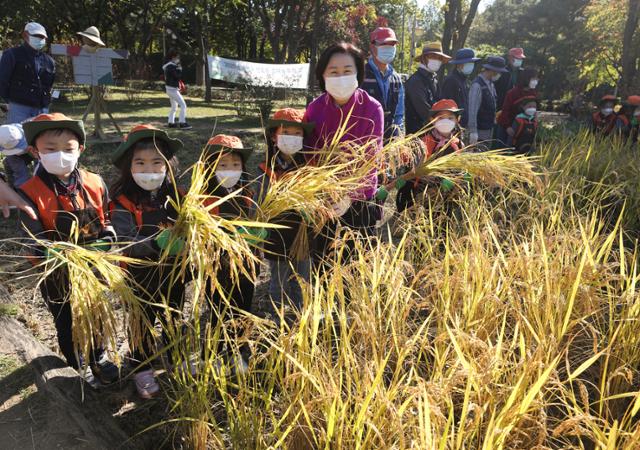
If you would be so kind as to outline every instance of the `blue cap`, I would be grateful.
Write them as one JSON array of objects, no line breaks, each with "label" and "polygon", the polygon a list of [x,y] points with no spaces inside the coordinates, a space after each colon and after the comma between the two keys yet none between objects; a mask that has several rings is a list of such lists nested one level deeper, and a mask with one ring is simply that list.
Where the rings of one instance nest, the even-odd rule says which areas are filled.
[{"label": "blue cap", "polygon": [[480,58],[475,57],[475,50],[468,48],[463,48],[456,51],[454,58],[449,63],[454,65],[469,63],[473,62],[474,63],[480,60]]},{"label": "blue cap", "polygon": [[506,67],[506,63],[505,59],[499,56],[489,56],[486,61],[486,63],[481,66],[485,69],[501,73],[507,73],[510,71]]}]

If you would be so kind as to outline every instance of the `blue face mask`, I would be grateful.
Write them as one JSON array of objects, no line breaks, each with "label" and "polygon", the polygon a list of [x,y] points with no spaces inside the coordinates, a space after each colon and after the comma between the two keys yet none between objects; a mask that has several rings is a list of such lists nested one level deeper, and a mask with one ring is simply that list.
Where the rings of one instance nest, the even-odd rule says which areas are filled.
[{"label": "blue face mask", "polygon": [[47,39],[29,35],[29,45],[34,49],[39,51],[40,50],[45,47],[46,43],[46,40]]},{"label": "blue face mask", "polygon": [[471,63],[465,63],[462,68],[461,72],[465,75],[470,75],[473,71],[475,67],[475,63]]},{"label": "blue face mask", "polygon": [[390,64],[394,60],[396,53],[396,46],[377,46],[377,59],[381,62],[385,64]]}]

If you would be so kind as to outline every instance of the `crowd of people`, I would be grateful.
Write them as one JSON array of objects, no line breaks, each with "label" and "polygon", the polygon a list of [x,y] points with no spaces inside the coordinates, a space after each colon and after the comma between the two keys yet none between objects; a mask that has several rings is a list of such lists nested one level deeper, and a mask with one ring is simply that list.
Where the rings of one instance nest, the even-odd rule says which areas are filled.
[{"label": "crowd of people", "polygon": [[[208,202],[218,202],[212,213],[221,217],[251,219],[255,208],[276,180],[307,165],[318,165],[317,154],[336,142],[355,144],[366,149],[363,158],[377,163],[384,144],[411,134],[422,143],[423,154],[407,163],[406,174],[425,159],[463,150],[466,138],[478,150],[501,147],[519,155],[534,152],[538,120],[538,70],[522,66],[526,58],[523,48],[510,49],[508,57],[489,56],[482,62],[471,48],[462,48],[451,58],[437,42],[426,44],[417,58],[418,68],[405,83],[392,66],[398,41],[392,28],[377,28],[371,33],[369,59],[353,44],[341,43],[330,46],[320,55],[315,74],[322,93],[303,110],[286,107],[275,112],[265,126],[267,153],[256,174],[250,175],[247,163],[252,153],[236,135],[217,135],[209,139],[205,161],[215,174],[207,188]],[[181,88],[179,56],[173,51],[164,67],[166,87],[172,105],[166,130],[143,123],[132,128],[114,153],[113,162],[120,176],[108,187],[100,176],[78,167],[78,160],[86,145],[83,122],[48,110],[55,73],[54,61],[43,51],[48,34],[41,25],[29,22],[23,31],[24,44],[4,53],[0,65],[0,96],[9,102],[8,123],[0,127],[0,142],[14,189],[0,182],[0,203],[17,205],[22,211],[21,223],[31,236],[52,241],[71,241],[72,230],[81,230],[78,243],[100,251],[120,250],[135,258],[156,262],[163,251],[176,259],[189,250],[171,235],[176,213],[168,199],[179,200],[182,192],[173,185],[178,173],[177,160],[184,146],[180,140],[168,134],[172,128],[189,128]],[[302,309],[304,282],[309,280],[313,270],[322,270],[335,240],[347,229],[355,239],[375,238],[376,222],[381,219],[381,207],[392,189],[397,189],[396,206],[399,212],[409,208],[430,189],[449,191],[454,187],[449,179],[427,180],[405,176],[390,180],[382,167],[374,168],[363,177],[358,188],[334,205],[336,220],[329,221],[320,233],[310,235],[307,253],[294,249],[296,237],[305,227],[305,211],[289,211],[271,221],[285,228],[243,230],[236,239],[258,238],[270,271],[269,295],[274,303]],[[98,380],[110,384],[121,375],[100,348],[78,358],[74,349],[68,273],[63,266],[47,276],[40,289],[55,322],[60,350],[70,366],[78,368],[87,363]],[[148,322],[159,321],[165,330],[173,325],[154,300],[164,298],[172,311],[181,311],[186,286],[169,277],[167,265],[158,264],[152,269],[131,269],[132,288],[148,305],[144,312]],[[625,133],[637,141],[640,97],[631,97],[622,109],[615,110],[616,98],[606,96],[593,117],[593,131],[604,134]],[[160,390],[149,362],[156,350],[149,344],[132,352],[129,359],[138,393],[147,399]],[[223,264],[218,271],[218,281],[233,307],[251,312],[255,281],[242,275],[236,284]],[[210,322],[219,320],[219,309],[224,302],[220,291],[206,293],[211,307]],[[52,256],[34,240],[30,256],[36,264]],[[81,35],[87,45],[96,44],[96,33],[87,29]],[[446,63],[452,68],[440,87],[438,74]],[[32,174],[27,167],[32,159],[36,163]],[[14,156],[20,157],[20,164],[6,160]],[[178,124],[174,119],[179,106]]]}]

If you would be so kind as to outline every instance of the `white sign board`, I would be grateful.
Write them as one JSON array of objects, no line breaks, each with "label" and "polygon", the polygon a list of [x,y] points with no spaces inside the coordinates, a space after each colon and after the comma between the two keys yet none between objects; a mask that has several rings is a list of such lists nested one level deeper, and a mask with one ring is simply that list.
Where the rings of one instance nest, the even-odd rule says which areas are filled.
[{"label": "white sign board", "polygon": [[67,56],[71,57],[74,71],[74,79],[76,83],[96,86],[100,85],[113,84],[112,63],[112,59],[128,59],[129,52],[125,50],[116,50],[105,48],[98,48],[94,53],[86,50],[80,46],[72,46],[60,44],[51,44],[51,51],[52,55]]},{"label": "white sign board", "polygon": [[210,78],[238,84],[247,84],[256,86],[275,87],[282,87],[298,89],[306,89],[308,84],[309,68],[309,64],[263,64],[227,59],[215,56],[208,56],[209,70]]}]

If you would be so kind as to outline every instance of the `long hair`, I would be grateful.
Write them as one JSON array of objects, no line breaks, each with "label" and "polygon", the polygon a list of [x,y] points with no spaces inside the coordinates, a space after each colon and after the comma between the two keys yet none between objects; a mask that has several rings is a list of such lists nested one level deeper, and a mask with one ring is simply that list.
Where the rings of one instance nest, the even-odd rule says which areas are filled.
[{"label": "long hair", "polygon": [[175,198],[175,190],[170,173],[177,177],[178,161],[175,155],[169,158],[170,153],[168,144],[162,140],[151,138],[140,139],[133,147],[131,147],[123,157],[119,165],[120,175],[119,179],[112,185],[111,190],[113,199],[117,199],[118,196],[123,195],[137,205],[149,205],[151,202],[151,196],[150,192],[143,189],[134,181],[131,170],[131,165],[135,151],[143,149],[157,149],[167,160],[168,164],[166,177],[164,182],[158,192],[157,199],[163,199],[167,197]]}]

